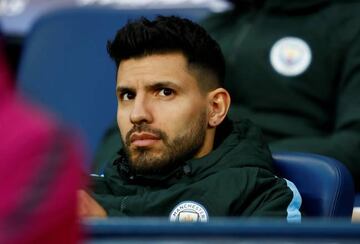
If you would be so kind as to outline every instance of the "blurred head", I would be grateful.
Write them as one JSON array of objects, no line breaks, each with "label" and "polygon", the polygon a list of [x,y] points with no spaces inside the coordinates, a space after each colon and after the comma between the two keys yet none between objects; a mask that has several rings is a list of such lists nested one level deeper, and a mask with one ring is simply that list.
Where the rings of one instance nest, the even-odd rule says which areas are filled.
[{"label": "blurred head", "polygon": [[130,165],[135,172],[143,174],[159,174],[170,171],[191,158],[204,156],[212,150],[214,141],[215,129],[225,119],[230,103],[230,97],[228,93],[222,86],[225,71],[224,58],[218,45],[206,32],[203,28],[189,20],[176,17],[165,17],[161,16],[152,21],[145,18],[129,23],[119,30],[114,40],[108,43],[108,51],[118,67],[117,78],[117,95],[118,101],[117,120],[124,146]]}]

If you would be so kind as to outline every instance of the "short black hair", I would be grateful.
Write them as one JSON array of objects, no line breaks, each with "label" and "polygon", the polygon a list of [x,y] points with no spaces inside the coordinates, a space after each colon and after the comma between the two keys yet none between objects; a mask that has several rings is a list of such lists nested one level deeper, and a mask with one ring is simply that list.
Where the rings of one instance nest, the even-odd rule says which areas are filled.
[{"label": "short black hair", "polygon": [[141,57],[154,54],[159,54],[173,52],[181,52],[186,58],[188,62],[188,67],[194,68],[198,76],[199,86],[206,89],[223,86],[225,71],[225,62],[224,57],[218,44],[201,26],[187,19],[174,16],[159,16],[152,21],[144,17],[134,21],[130,21],[118,31],[113,41],[108,41],[107,48],[109,55],[115,62],[117,67],[119,67],[120,62],[127,59]]}]

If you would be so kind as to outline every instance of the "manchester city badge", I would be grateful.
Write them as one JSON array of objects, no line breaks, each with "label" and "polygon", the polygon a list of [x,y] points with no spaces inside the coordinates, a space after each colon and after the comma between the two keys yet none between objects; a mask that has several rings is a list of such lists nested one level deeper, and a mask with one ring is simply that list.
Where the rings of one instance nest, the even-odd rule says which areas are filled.
[{"label": "manchester city badge", "polygon": [[309,66],[311,62],[312,56],[311,50],[308,44],[303,40],[299,38],[295,37],[284,37],[279,40],[275,43],[271,49],[270,54],[270,62],[273,68],[280,74],[286,76],[296,76],[301,74],[306,71]]},{"label": "manchester city badge", "polygon": [[208,215],[207,211],[204,206],[200,204],[193,201],[185,201],[180,203],[176,206],[174,208],[171,212],[169,216],[170,221],[175,222],[207,222],[208,220]]}]

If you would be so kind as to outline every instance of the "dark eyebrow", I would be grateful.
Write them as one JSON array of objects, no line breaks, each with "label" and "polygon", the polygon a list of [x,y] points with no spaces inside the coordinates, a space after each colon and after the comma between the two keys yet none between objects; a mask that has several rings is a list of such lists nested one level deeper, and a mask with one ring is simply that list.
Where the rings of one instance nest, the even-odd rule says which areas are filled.
[{"label": "dark eyebrow", "polygon": [[[170,88],[178,90],[181,90],[181,87],[175,83],[170,81],[160,81],[150,84],[146,85],[146,89],[149,90],[155,90],[163,88]],[[136,89],[126,86],[118,86],[116,89],[116,93],[117,95],[122,94],[126,92],[136,93]]]},{"label": "dark eyebrow", "polygon": [[155,82],[152,84],[147,85],[146,89],[154,90],[164,88],[171,88],[179,90],[181,89],[180,86],[179,87],[176,83],[169,81],[157,81],[159,82]]},{"label": "dark eyebrow", "polygon": [[130,92],[134,93],[135,91],[135,89],[128,87],[127,87],[123,86],[125,87],[119,86],[116,88],[116,93],[117,95],[122,94],[126,92]]}]

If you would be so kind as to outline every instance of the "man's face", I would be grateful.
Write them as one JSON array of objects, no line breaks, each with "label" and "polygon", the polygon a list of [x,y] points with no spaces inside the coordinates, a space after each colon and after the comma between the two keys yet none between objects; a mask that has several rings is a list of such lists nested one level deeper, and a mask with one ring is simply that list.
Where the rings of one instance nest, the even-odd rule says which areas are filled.
[{"label": "man's face", "polygon": [[185,57],[179,53],[169,53],[167,54],[159,54],[125,60],[120,63],[118,72],[117,83],[118,108],[117,115],[118,124],[125,149],[129,159],[130,165],[137,173],[150,174],[171,170],[190,158],[206,155],[211,150],[204,141],[208,140],[207,132],[208,124],[207,97],[201,92],[194,75],[189,72]]}]

